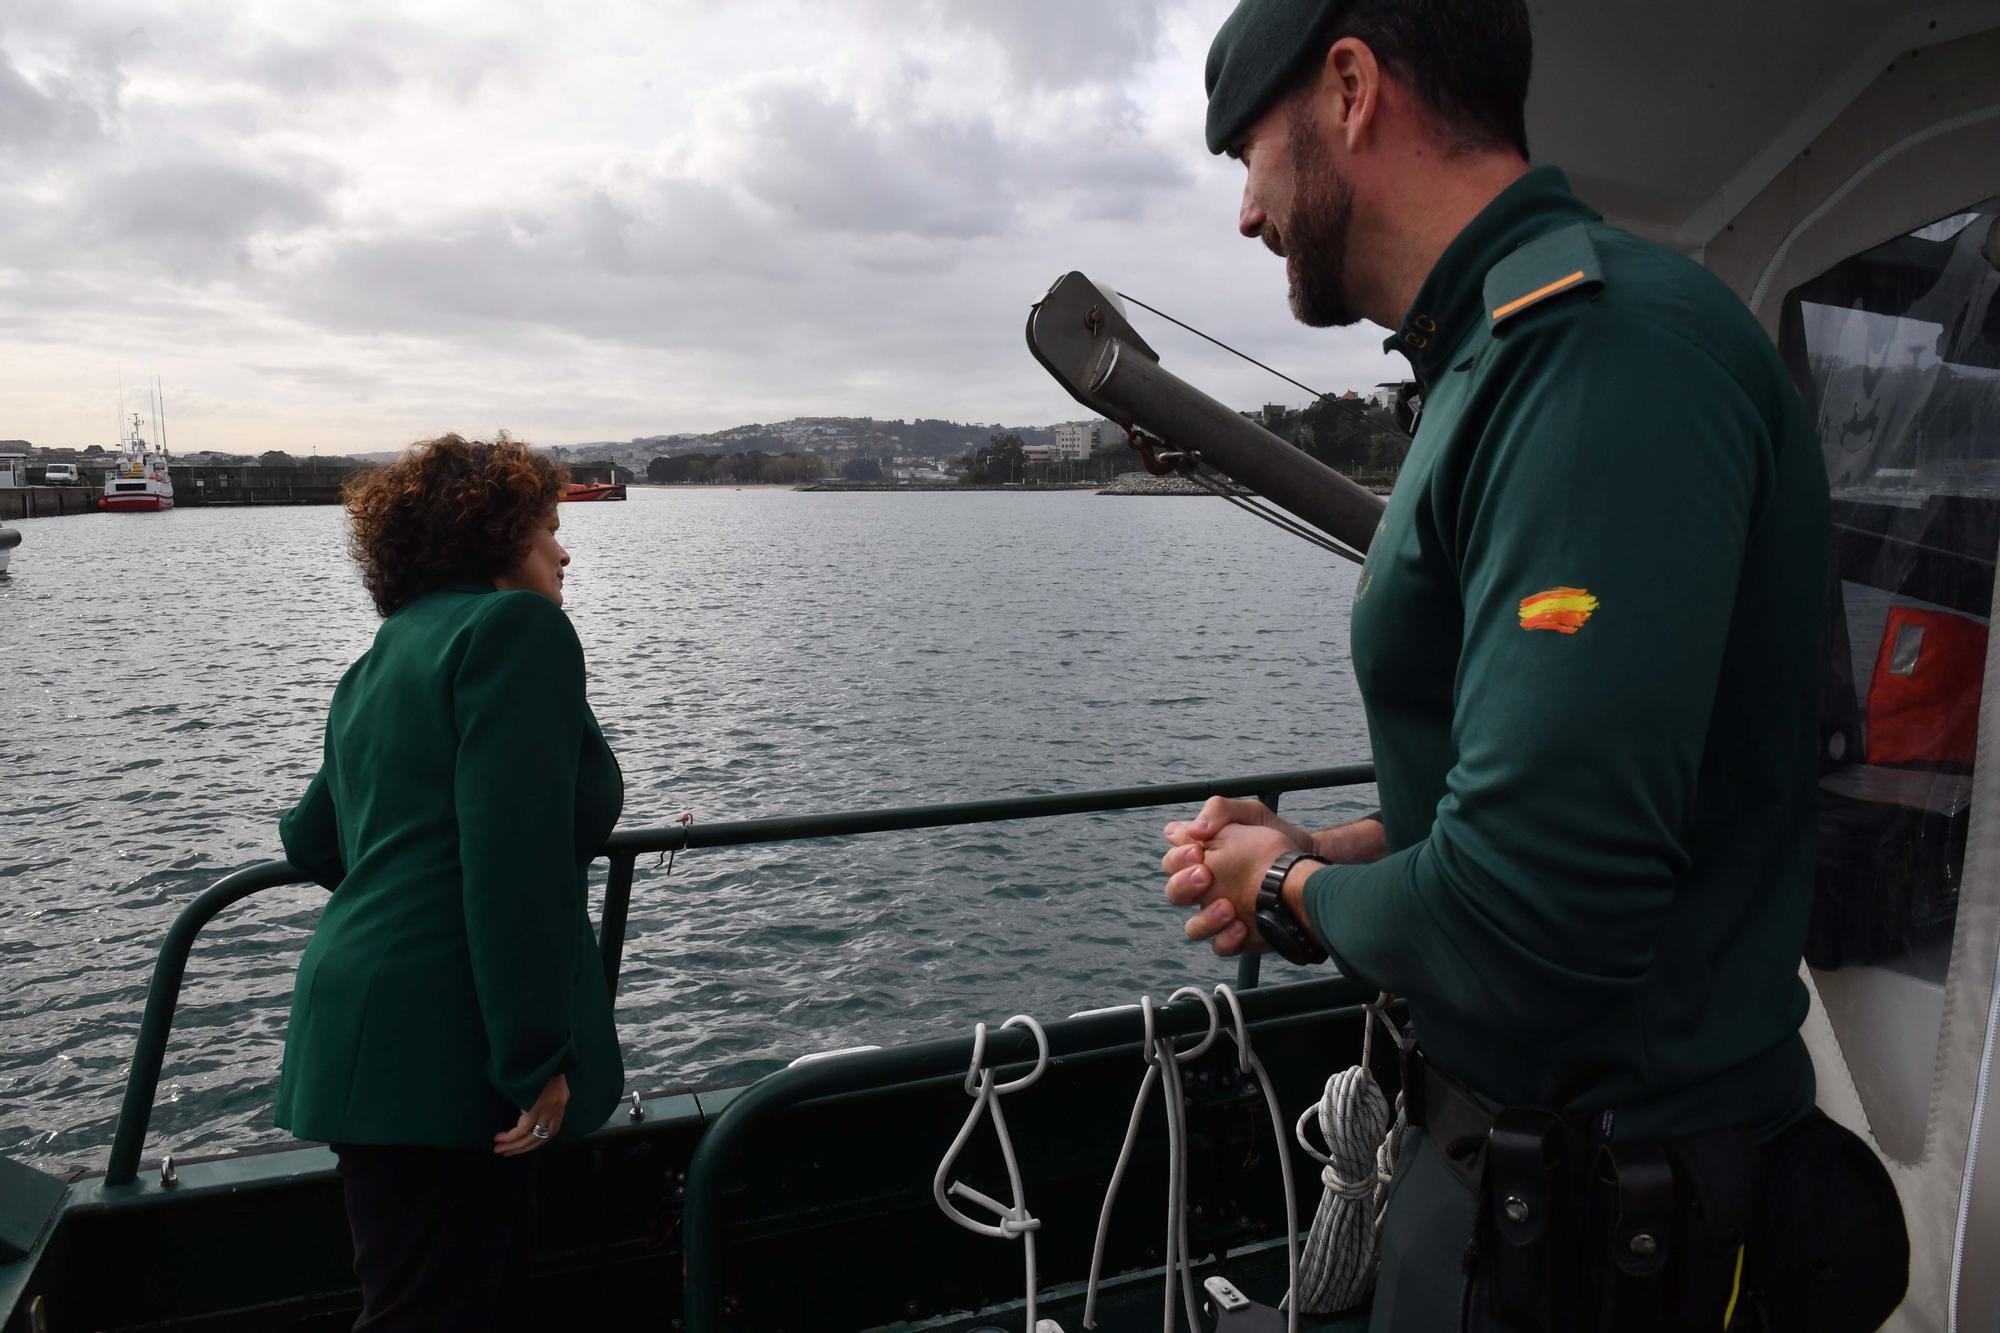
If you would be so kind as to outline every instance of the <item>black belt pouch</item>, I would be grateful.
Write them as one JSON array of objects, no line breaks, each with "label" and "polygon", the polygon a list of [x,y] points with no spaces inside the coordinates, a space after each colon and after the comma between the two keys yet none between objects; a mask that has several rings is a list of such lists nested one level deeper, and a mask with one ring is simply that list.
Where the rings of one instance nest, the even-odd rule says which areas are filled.
[{"label": "black belt pouch", "polygon": [[1730,1328],[1761,1333],[1867,1333],[1878,1328],[1901,1302],[1908,1283],[1909,1248],[1905,1221],[1892,1180],[1868,1143],[1816,1110],[1767,1146],[1767,1184],[1745,1249],[1743,1295]]},{"label": "black belt pouch", "polygon": [[1542,1333],[1555,1328],[1552,1296],[1559,1270],[1560,1244],[1573,1221],[1559,1215],[1565,1190],[1565,1126],[1556,1114],[1527,1108],[1506,1108],[1497,1113],[1489,1132],[1485,1161],[1480,1256],[1487,1286],[1489,1309],[1496,1320],[1511,1327]]},{"label": "black belt pouch", "polygon": [[1726,1129],[1666,1144],[1680,1195],[1675,1224],[1677,1262],[1667,1275],[1670,1304],[1686,1328],[1719,1330],[1737,1287],[1739,1267],[1756,1214],[1765,1175],[1764,1153],[1750,1132],[1743,1129]]},{"label": "black belt pouch", "polygon": [[1686,1266],[1677,1229],[1679,1200],[1674,1171],[1662,1146],[1656,1143],[1601,1145],[1595,1152],[1588,1183],[1585,1243],[1580,1252],[1586,1264],[1577,1292],[1596,1317],[1580,1320],[1578,1327],[1624,1333],[1668,1333],[1681,1327],[1669,1306],[1667,1280]]}]

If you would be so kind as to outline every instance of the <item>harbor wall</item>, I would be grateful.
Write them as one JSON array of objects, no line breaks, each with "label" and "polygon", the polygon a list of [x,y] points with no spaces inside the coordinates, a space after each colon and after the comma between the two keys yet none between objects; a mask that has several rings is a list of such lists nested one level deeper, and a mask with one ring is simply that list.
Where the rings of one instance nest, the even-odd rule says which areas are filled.
[{"label": "harbor wall", "polygon": [[[191,466],[171,465],[175,507],[199,507],[215,505],[330,505],[340,503],[340,488],[349,471],[333,467]],[[0,487],[0,521],[94,512],[103,489],[101,481],[94,485]]]},{"label": "harbor wall", "polygon": [[327,505],[340,503],[340,488],[349,471],[340,467],[200,466],[171,465],[169,472],[174,486],[176,507],[197,507],[217,505]]},{"label": "harbor wall", "polygon": [[94,511],[100,490],[84,486],[30,486],[0,488],[0,522],[90,512]]}]

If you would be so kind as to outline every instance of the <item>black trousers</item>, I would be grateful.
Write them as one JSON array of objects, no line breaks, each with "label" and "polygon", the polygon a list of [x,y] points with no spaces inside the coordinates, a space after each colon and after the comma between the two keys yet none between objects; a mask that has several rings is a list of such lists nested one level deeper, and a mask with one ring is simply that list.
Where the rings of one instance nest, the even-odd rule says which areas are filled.
[{"label": "black trousers", "polygon": [[416,1330],[489,1330],[513,1327],[522,1316],[533,1237],[533,1155],[505,1159],[487,1151],[421,1147],[334,1144],[364,1302],[356,1333],[403,1333]]}]

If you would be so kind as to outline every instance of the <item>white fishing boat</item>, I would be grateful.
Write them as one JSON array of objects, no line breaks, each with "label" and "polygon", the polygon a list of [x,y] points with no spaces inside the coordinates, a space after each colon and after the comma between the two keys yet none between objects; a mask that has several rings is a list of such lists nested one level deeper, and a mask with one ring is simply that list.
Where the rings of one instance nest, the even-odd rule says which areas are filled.
[{"label": "white fishing boat", "polygon": [[156,449],[142,437],[140,416],[134,412],[117,466],[106,477],[104,491],[98,502],[99,508],[109,512],[154,512],[173,508],[174,490],[169,471],[169,457],[163,445]]}]

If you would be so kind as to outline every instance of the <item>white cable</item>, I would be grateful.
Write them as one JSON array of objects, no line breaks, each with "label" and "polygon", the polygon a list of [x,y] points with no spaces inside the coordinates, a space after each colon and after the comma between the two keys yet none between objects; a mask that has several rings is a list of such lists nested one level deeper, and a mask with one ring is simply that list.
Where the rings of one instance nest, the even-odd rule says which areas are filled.
[{"label": "white cable", "polygon": [[1250,1045],[1246,1022],[1238,999],[1231,987],[1225,983],[1215,986],[1215,994],[1227,1004],[1233,1020],[1233,1035],[1239,1051],[1239,1070],[1245,1074],[1254,1073],[1263,1092],[1271,1117],[1276,1148],[1279,1158],[1284,1194],[1288,1266],[1286,1299],[1287,1333],[1298,1333],[1299,1302],[1294,1295],[1298,1288],[1300,1265],[1298,1233],[1297,1201],[1289,1148],[1285,1140],[1285,1126],[1271,1079]]},{"label": "white cable", "polygon": [[1183,987],[1169,996],[1169,1004],[1187,996],[1198,1000],[1207,1012],[1210,1026],[1201,1041],[1187,1051],[1177,1051],[1171,1037],[1157,1035],[1154,1004],[1149,994],[1141,997],[1143,1032],[1142,1058],[1147,1066],[1101,1211],[1087,1290],[1083,1322],[1085,1329],[1095,1329],[1098,1290],[1109,1224],[1123,1176],[1131,1158],[1147,1099],[1156,1081],[1162,1083],[1169,1142],[1168,1230],[1165,1252],[1164,1333],[1175,1333],[1174,1292],[1179,1285],[1192,1330],[1200,1330],[1189,1257],[1185,1202],[1185,1123],[1178,1066],[1204,1054],[1220,1034],[1220,1016],[1212,996],[1197,987]]},{"label": "white cable", "polygon": [[[1031,1073],[1005,1083],[997,1083],[992,1068],[985,1066],[986,1024],[976,1024],[973,1051],[964,1086],[975,1103],[933,1176],[934,1200],[947,1217],[971,1232],[1000,1239],[1023,1239],[1026,1276],[1026,1333],[1039,1333],[1043,1323],[1037,1320],[1038,1278],[1034,1235],[1042,1223],[1027,1210],[1021,1176],[1000,1100],[1001,1096],[1031,1087],[1043,1074],[1049,1061],[1049,1044],[1041,1025],[1028,1015],[1013,1015],[1002,1028],[1026,1027],[1035,1038],[1038,1058]],[[1009,1180],[1013,1203],[1005,1205],[963,1182],[945,1182],[980,1119],[989,1109]],[[998,1222],[988,1224],[965,1214],[949,1201],[956,1196],[992,1211]]]},{"label": "white cable", "polygon": [[[1377,1265],[1377,1233],[1404,1125],[1404,1099],[1399,1093],[1393,1125],[1388,1102],[1372,1072],[1373,1024],[1379,1020],[1401,1047],[1407,1043],[1384,1012],[1390,997],[1382,993],[1366,1010],[1362,1062],[1329,1078],[1320,1102],[1300,1115],[1294,1131],[1301,1148],[1322,1164],[1321,1178],[1325,1188],[1309,1234],[1298,1282],[1296,1306],[1314,1314],[1336,1313],[1361,1304],[1373,1290]],[[1308,1140],[1306,1128],[1316,1114],[1325,1151]]]}]

